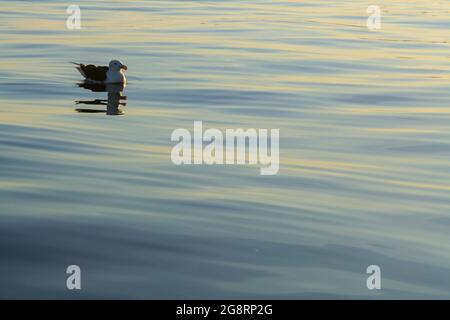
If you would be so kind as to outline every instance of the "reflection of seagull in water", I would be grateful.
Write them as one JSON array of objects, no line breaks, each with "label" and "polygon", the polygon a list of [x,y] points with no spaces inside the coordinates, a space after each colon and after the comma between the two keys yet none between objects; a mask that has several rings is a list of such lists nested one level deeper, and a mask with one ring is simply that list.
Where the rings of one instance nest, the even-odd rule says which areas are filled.
[{"label": "reflection of seagull in water", "polygon": [[106,112],[107,115],[119,115],[124,114],[120,107],[122,106],[126,106],[126,103],[119,101],[122,99],[126,101],[127,97],[122,95],[125,86],[123,83],[119,84],[94,84],[90,82],[83,82],[76,84],[80,87],[90,90],[94,92],[108,92],[108,99],[100,99],[80,101],[75,101],[78,106],[78,104],[95,105],[105,105],[107,106],[106,110],[92,109],[85,109],[77,108],[76,111],[86,113],[102,113]]},{"label": "reflection of seagull in water", "polygon": [[95,83],[121,83],[126,84],[126,79],[124,74],[124,70],[127,70],[127,66],[117,60],[113,60],[109,63],[109,67],[105,66],[98,66],[90,64],[86,65],[73,62],[72,63],[78,66],[76,68],[80,73],[88,82]]}]

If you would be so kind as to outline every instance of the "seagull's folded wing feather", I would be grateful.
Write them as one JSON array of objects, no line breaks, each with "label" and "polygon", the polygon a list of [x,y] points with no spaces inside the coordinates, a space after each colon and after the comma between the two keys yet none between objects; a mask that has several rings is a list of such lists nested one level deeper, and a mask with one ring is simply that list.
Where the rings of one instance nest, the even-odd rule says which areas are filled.
[{"label": "seagull's folded wing feather", "polygon": [[80,67],[87,79],[98,81],[105,81],[107,77],[107,71],[110,69],[106,66],[96,66],[91,64],[89,65],[85,65],[81,64]]}]

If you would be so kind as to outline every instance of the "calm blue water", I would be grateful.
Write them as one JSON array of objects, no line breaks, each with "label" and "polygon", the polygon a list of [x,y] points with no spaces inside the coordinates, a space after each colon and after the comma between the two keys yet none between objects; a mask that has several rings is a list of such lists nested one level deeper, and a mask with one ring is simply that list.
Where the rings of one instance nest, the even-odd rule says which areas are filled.
[{"label": "calm blue water", "polygon": [[[366,7],[372,3],[364,1],[248,1],[77,1],[82,11],[82,30],[66,30],[67,1],[3,1],[0,11],[0,298],[424,298],[450,298],[450,71],[448,1],[377,1],[382,9],[382,30],[372,32],[366,28]],[[280,128],[280,172],[274,176],[261,176],[256,166],[175,166],[170,159],[172,130],[179,128],[193,129],[193,122],[200,119],[209,128]],[[128,85],[122,93],[128,97],[121,116],[77,112],[75,108],[106,109],[102,106],[75,103],[107,98],[107,92],[94,92],[76,86],[81,78],[69,61],[104,64],[115,57],[128,65]],[[66,290],[66,267],[75,263],[82,269],[82,291]],[[382,291],[366,289],[366,267],[374,264],[382,267]]]}]

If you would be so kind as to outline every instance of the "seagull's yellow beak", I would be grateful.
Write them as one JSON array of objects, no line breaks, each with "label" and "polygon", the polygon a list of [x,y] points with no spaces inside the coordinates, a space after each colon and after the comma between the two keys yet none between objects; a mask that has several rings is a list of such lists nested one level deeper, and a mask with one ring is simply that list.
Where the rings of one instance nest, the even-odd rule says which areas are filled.
[{"label": "seagull's yellow beak", "polygon": [[122,67],[121,68],[125,70],[127,70],[128,69],[126,65],[122,65]]}]

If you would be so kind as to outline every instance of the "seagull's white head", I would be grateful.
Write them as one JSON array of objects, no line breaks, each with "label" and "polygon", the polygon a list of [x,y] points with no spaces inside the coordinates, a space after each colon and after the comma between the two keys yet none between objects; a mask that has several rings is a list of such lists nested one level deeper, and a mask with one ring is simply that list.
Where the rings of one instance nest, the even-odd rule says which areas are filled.
[{"label": "seagull's white head", "polygon": [[110,70],[115,71],[120,71],[121,69],[126,70],[127,70],[127,66],[125,65],[121,62],[117,60],[112,60],[111,62],[110,60],[109,66]]}]

